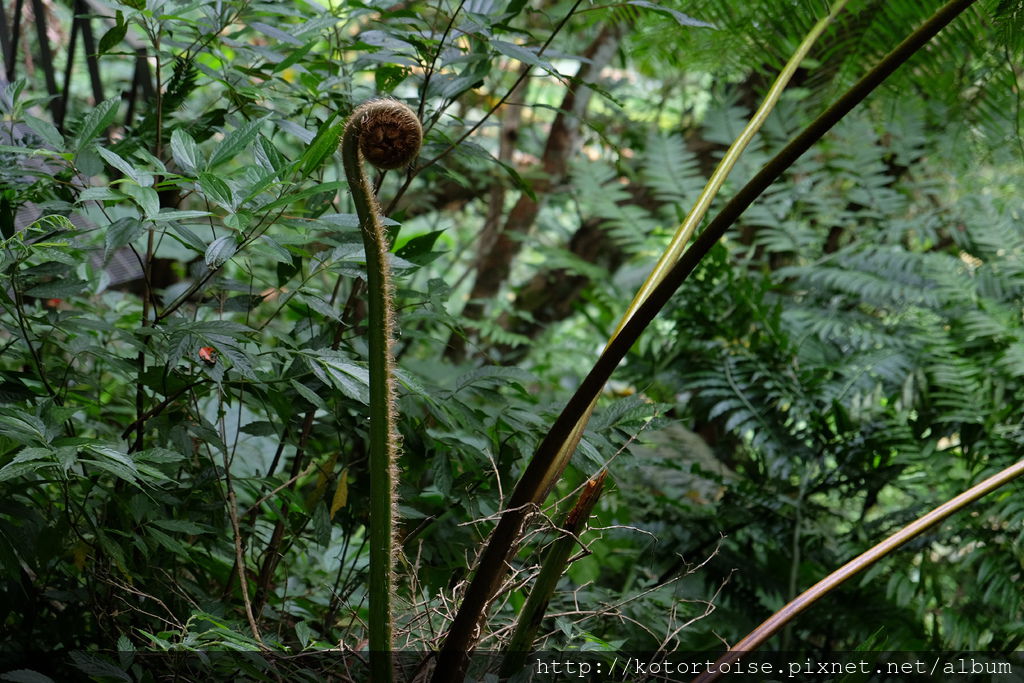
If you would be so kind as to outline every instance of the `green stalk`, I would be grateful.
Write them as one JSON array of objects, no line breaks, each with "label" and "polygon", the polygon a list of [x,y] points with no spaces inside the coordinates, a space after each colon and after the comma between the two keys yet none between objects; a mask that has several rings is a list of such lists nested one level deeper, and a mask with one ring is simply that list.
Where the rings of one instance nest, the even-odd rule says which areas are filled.
[{"label": "green stalk", "polygon": [[369,536],[369,643],[372,680],[387,683],[393,680],[391,653],[393,646],[392,598],[394,581],[394,520],[396,504],[395,474],[398,445],[395,392],[393,382],[393,359],[390,346],[393,338],[393,310],[386,234],[379,216],[379,205],[361,164],[364,158],[380,168],[397,168],[411,163],[418,154],[422,133],[418,119],[405,105],[393,100],[373,100],[355,108],[346,126],[341,145],[343,163],[360,224],[366,259],[367,305],[367,339],[369,362],[369,473],[370,483]]},{"label": "green stalk", "polygon": [[587,481],[575,504],[566,517],[561,529],[561,536],[553,542],[542,564],[542,568],[520,613],[499,673],[501,679],[510,678],[522,669],[526,658],[532,648],[537,632],[546,612],[547,607],[561,577],[565,572],[570,555],[577,545],[578,538],[601,494],[608,470],[602,470],[595,478]]},{"label": "green stalk", "polygon": [[900,66],[976,0],[951,0],[896,47],[767,163],[728,203],[654,289],[605,349],[542,441],[519,481],[478,563],[477,569],[439,655],[433,681],[437,683],[460,680],[476,637],[476,632],[488,604],[500,586],[509,556],[517,542],[522,525],[538,494],[548,486],[564,445],[574,433],[580,433],[580,422],[619,363],[654,318],[703,258],[750,205],[802,155]]}]

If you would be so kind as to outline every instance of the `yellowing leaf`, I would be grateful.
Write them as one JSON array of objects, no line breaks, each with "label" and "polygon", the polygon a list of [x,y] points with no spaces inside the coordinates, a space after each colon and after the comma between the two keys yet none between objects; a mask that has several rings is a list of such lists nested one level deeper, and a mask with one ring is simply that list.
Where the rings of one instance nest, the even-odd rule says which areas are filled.
[{"label": "yellowing leaf", "polygon": [[312,511],[316,504],[324,498],[329,478],[333,473],[339,454],[340,453],[334,452],[325,465],[319,468],[316,484],[314,490],[307,496],[306,503],[307,510]]},{"label": "yellowing leaf", "polygon": [[78,570],[81,571],[85,569],[87,559],[90,549],[84,542],[80,542],[72,548],[73,563]]},{"label": "yellowing leaf", "polygon": [[348,471],[346,467],[342,472],[339,478],[330,509],[330,516],[332,520],[336,511],[345,506],[347,502],[348,492],[347,480],[348,478]]}]

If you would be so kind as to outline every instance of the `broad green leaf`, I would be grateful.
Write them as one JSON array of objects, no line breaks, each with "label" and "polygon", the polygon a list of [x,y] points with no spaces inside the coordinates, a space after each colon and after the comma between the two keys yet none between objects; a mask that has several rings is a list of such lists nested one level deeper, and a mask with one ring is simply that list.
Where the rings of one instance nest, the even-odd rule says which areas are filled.
[{"label": "broad green leaf", "polygon": [[138,170],[127,161],[113,151],[101,147],[97,147],[97,151],[108,163],[137,184],[141,186],[147,187],[152,184],[152,176],[148,173],[142,172]]},{"label": "broad green leaf", "polygon": [[13,683],[54,683],[53,679],[41,673],[27,669],[15,669],[7,672],[0,676],[0,680],[9,681]]},{"label": "broad green leaf", "polygon": [[100,39],[98,47],[98,51],[101,55],[111,51],[115,47],[124,40],[127,32],[127,24],[121,11],[116,11],[116,20],[115,25],[108,30]]},{"label": "broad green leaf", "polygon": [[227,235],[215,239],[207,248],[204,257],[206,265],[211,268],[218,268],[233,256],[237,250],[237,243],[234,235]]},{"label": "broad green leaf", "polygon": [[344,129],[344,123],[330,125],[331,118],[320,126],[315,137],[304,152],[300,161],[304,175],[308,175],[318,168],[326,158],[334,153],[338,148]]},{"label": "broad green leaf", "polygon": [[58,151],[63,150],[65,142],[64,138],[54,126],[49,122],[25,113],[22,118],[26,124],[44,140],[49,145]]},{"label": "broad green leaf", "polygon": [[4,481],[27,473],[36,471],[42,468],[58,466],[53,458],[54,452],[47,448],[29,447],[23,449],[8,463],[0,470],[0,481]]},{"label": "broad green leaf", "polygon": [[168,221],[176,221],[189,220],[207,217],[213,214],[206,211],[166,209],[161,210],[154,220],[159,222]]},{"label": "broad green leaf", "polygon": [[650,9],[657,13],[672,17],[680,26],[689,27],[717,28],[712,24],[698,20],[691,17],[667,6],[646,0],[627,0],[627,4]]},{"label": "broad green leaf", "polygon": [[314,358],[308,358],[311,369],[322,381],[340,390],[343,394],[364,404],[369,404],[369,375],[366,369],[329,352],[324,352]]},{"label": "broad green leaf", "polygon": [[320,409],[326,409],[327,405],[317,394],[301,383],[295,380],[291,380],[290,383],[293,388],[304,398],[311,404]]},{"label": "broad green leaf", "polygon": [[439,237],[445,231],[441,230],[437,230],[425,234],[414,237],[408,241],[400,248],[395,251],[395,255],[400,258],[418,265],[423,265],[420,259],[431,254],[434,245]]},{"label": "broad green leaf", "polygon": [[174,160],[187,173],[194,175],[205,169],[205,161],[202,154],[193,138],[186,132],[179,128],[173,131],[171,137],[171,149]]},{"label": "broad green leaf", "polygon": [[258,164],[265,169],[277,175],[288,165],[288,161],[268,138],[261,134],[257,138],[254,147],[254,156]]},{"label": "broad green leaf", "polygon": [[256,137],[263,122],[263,118],[247,122],[227,134],[214,152],[210,159],[208,167],[212,169],[230,160],[234,159],[251,144]]},{"label": "broad green leaf", "polygon": [[216,204],[230,211],[234,211],[235,207],[235,203],[234,196],[229,186],[219,177],[211,173],[205,172],[199,172],[199,185],[205,196]]},{"label": "broad green leaf", "polygon": [[493,40],[489,43],[497,50],[507,56],[529,65],[538,67],[552,74],[557,74],[557,70],[546,60],[538,56],[534,49],[499,40]]},{"label": "broad green leaf", "polygon": [[119,184],[119,190],[134,200],[137,205],[141,208],[147,219],[153,218],[158,214],[160,209],[158,193],[153,189],[149,187],[143,187],[130,182]]}]

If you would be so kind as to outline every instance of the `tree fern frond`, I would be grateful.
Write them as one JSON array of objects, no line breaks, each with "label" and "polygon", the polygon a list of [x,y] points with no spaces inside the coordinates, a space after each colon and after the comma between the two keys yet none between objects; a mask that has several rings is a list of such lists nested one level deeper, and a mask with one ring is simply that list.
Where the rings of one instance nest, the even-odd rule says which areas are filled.
[{"label": "tree fern frond", "polygon": [[666,134],[660,131],[652,131],[647,139],[640,165],[642,182],[649,188],[656,199],[673,205],[685,214],[696,200],[703,187],[705,180],[700,174],[698,163],[694,155],[686,146],[681,136]]}]

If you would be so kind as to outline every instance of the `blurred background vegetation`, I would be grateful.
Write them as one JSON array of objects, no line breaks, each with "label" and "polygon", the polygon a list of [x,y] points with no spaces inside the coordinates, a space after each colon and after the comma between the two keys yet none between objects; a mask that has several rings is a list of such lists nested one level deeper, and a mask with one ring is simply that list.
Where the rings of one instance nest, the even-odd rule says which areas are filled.
[{"label": "blurred background vegetation", "polygon": [[[0,260],[0,625],[4,652],[118,650],[359,650],[365,647],[366,382],[362,247],[336,147],[345,116],[365,98],[393,95],[420,113],[428,134],[417,165],[376,179],[394,239],[401,419],[398,647],[427,651],[440,643],[476,554],[523,465],[589,367],[716,164],[799,41],[829,7],[817,0],[630,0],[605,4],[545,0],[405,2],[11,0],[3,4],[4,79],[0,93]],[[482,636],[481,648],[505,644],[561,510],[586,479],[606,465],[611,471],[579,550],[550,604],[537,647],[720,651],[833,568],[1024,453],[1024,142],[1021,138],[1024,10],[1017,1],[978,1],[766,192],[683,286],[615,374],[565,477],[534,525]],[[854,648],[1015,650],[1024,641],[1024,492],[1017,482],[908,545],[801,617],[772,646],[807,653]],[[820,39],[727,184],[724,200],[834,98],[935,9],[932,2],[854,0]],[[132,678],[132,662],[114,657],[102,663]]]}]

